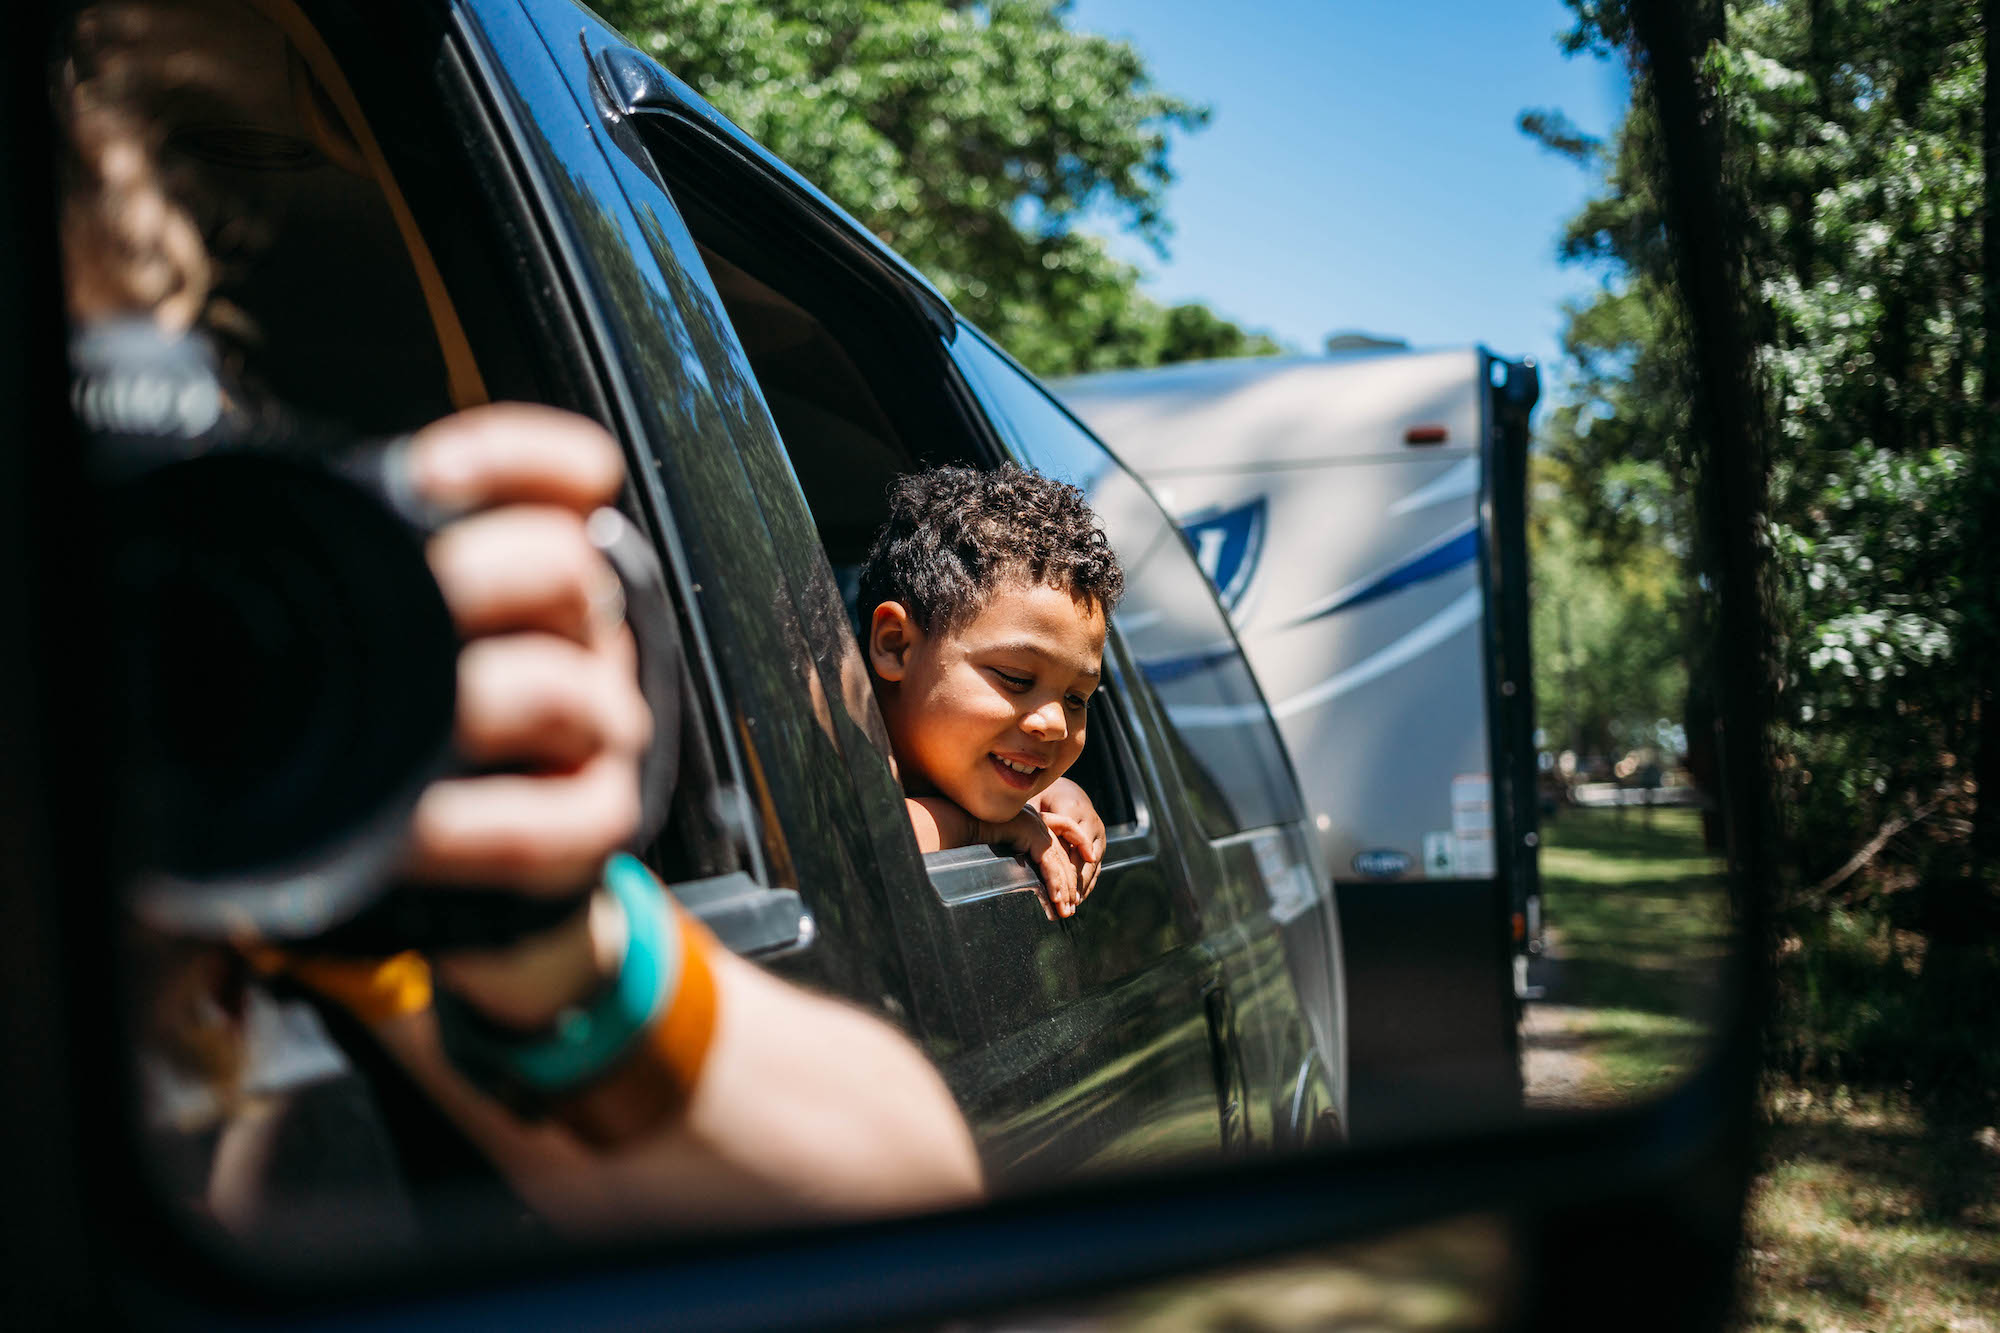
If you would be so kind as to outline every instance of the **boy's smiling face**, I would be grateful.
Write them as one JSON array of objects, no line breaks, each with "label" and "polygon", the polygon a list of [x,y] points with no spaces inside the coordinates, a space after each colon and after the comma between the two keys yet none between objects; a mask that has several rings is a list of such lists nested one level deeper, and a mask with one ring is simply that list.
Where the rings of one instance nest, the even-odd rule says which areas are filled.
[{"label": "boy's smiling face", "polygon": [[958,630],[924,633],[900,602],[884,602],[873,611],[868,638],[869,661],[881,684],[878,695],[907,790],[915,795],[933,789],[979,820],[1004,823],[1063,774],[1079,755],[1085,741],[1086,703],[1100,682],[1106,629],[1102,608],[1044,584],[1013,577],[1001,582],[970,622]]}]

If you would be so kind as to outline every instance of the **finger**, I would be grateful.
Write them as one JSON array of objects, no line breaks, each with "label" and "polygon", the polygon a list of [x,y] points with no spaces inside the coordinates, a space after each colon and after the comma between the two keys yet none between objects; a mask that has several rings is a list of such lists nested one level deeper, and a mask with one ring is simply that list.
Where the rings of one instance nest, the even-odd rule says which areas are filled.
[{"label": "finger", "polygon": [[1079,818],[1079,826],[1084,832],[1093,853],[1093,859],[1100,859],[1106,838],[1106,831],[1102,820],[1093,813]]},{"label": "finger", "polygon": [[419,431],[410,443],[409,465],[416,488],[430,504],[452,511],[525,503],[558,505],[580,514],[614,499],[623,480],[623,461],[615,441],[596,423],[575,414],[535,404],[508,403],[478,407],[454,414]]},{"label": "finger", "polygon": [[1050,832],[1069,844],[1085,861],[1094,863],[1101,858],[1101,840],[1095,848],[1090,833],[1078,822],[1066,814],[1043,812],[1043,819]]},{"label": "finger", "polygon": [[1098,866],[1072,851],[1072,869],[1076,884],[1076,902],[1079,907],[1088,896],[1098,870]]},{"label": "finger", "polygon": [[1064,838],[1074,840],[1078,832],[1074,821],[1068,816],[1060,812],[1052,811],[1037,811],[1044,827],[1053,835]]},{"label": "finger", "polygon": [[1106,833],[1102,821],[1093,816],[1086,818],[1078,818],[1074,821],[1083,838],[1088,850],[1088,859],[1094,862],[1101,861],[1106,841]]},{"label": "finger", "polygon": [[1038,810],[1037,813],[1043,825],[1052,833],[1063,831],[1071,833],[1079,832],[1076,822],[1072,817],[1060,811]]},{"label": "finger", "polygon": [[1067,852],[1053,840],[1039,854],[1038,861],[1058,916],[1067,917],[1073,914],[1077,902],[1074,870]]},{"label": "finger", "polygon": [[651,717],[634,677],[634,655],[629,634],[619,635],[607,649],[591,650],[549,634],[519,634],[478,639],[466,645],[459,655],[456,739],[460,755],[478,765],[511,763],[558,769],[573,769],[605,750],[636,754],[651,738]]},{"label": "finger", "polygon": [[604,859],[631,839],[640,816],[636,756],[616,752],[602,754],[570,773],[529,776],[498,775],[437,781],[423,792],[411,823],[412,841],[407,872],[416,879],[545,893],[570,892],[596,879]]},{"label": "finger", "polygon": [[1041,892],[1050,909],[1052,919],[1063,914],[1064,903],[1060,888],[1060,880],[1050,855],[1050,848],[1045,846],[1035,850],[1033,857],[1036,873],[1041,883]]},{"label": "finger", "polygon": [[588,540],[583,519],[566,511],[545,506],[517,506],[480,513],[449,524],[428,542],[426,555],[461,637],[532,630],[554,633],[587,645],[604,632],[622,604],[616,574]]}]

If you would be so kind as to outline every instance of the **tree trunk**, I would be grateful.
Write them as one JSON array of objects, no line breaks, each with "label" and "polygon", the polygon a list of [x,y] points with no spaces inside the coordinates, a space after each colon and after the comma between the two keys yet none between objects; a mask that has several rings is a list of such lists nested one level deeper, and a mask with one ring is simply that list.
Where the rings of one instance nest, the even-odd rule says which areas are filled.
[{"label": "tree trunk", "polygon": [[2000,988],[2000,959],[1996,959],[1994,882],[2000,866],[2000,696],[1995,689],[1996,653],[2000,653],[2000,444],[2000,170],[2000,84],[1993,75],[2000,58],[2000,0],[1982,4],[1984,75],[1981,151],[1986,170],[1982,198],[1981,408],[1966,441],[1968,460],[1957,607],[1964,619],[1959,659],[1964,665],[1971,718],[1971,764],[1974,786],[1972,827],[1959,857],[1947,859],[1925,878],[1919,912],[1927,941],[1918,1000],[1922,1019],[1917,1091],[1935,1147],[1929,1205],[1934,1214],[1953,1218],[1969,1204],[1982,1174],[1973,1135],[2000,1110],[2000,1063],[1987,1028],[1991,998]]},{"label": "tree trunk", "polygon": [[[1692,337],[1695,388],[1692,454],[1700,561],[1713,586],[1713,604],[1702,662],[1713,682],[1721,763],[1720,781],[1732,900],[1743,929],[1731,979],[1733,992],[1755,1005],[1768,990],[1766,925],[1779,888],[1770,800],[1773,772],[1769,737],[1778,676],[1765,528],[1768,484],[1764,443],[1768,427],[1752,332],[1770,325],[1764,310],[1755,305],[1747,255],[1747,209],[1727,169],[1725,111],[1703,63],[1711,47],[1725,37],[1723,5],[1715,0],[1684,6],[1671,0],[1631,0],[1629,11],[1660,126],[1660,177],[1678,292]],[[1753,1026],[1741,1022],[1726,1029],[1715,1060],[1750,1084],[1762,1057]],[[1730,1128],[1748,1142],[1750,1108]]]},{"label": "tree trunk", "polygon": [[1968,892],[1990,905],[1993,885],[2000,867],[2000,689],[1996,689],[1996,655],[2000,647],[2000,475],[2000,81],[1994,74],[2000,60],[2000,0],[1987,0],[1982,7],[1984,60],[1982,159],[1984,164],[1982,258],[1983,277],[1981,394],[1984,408],[1975,430],[1968,489],[1972,502],[1968,530],[1970,567],[1961,608],[1966,618],[1977,715],[1974,773],[1978,788],[1969,859]]},{"label": "tree trunk", "polygon": [[1676,281],[1693,336],[1696,391],[1692,452],[1700,564],[1714,588],[1706,651],[1720,733],[1722,796],[1731,863],[1740,901],[1768,904],[1778,879],[1771,839],[1769,729],[1778,677],[1764,520],[1767,501],[1766,412],[1751,332],[1767,322],[1750,306],[1744,206],[1725,170],[1723,110],[1698,65],[1703,53],[1723,35],[1720,6],[1700,5],[1691,13],[1671,0],[1633,0],[1630,10],[1635,34],[1651,60],[1650,86],[1659,112],[1667,220],[1674,246]]}]

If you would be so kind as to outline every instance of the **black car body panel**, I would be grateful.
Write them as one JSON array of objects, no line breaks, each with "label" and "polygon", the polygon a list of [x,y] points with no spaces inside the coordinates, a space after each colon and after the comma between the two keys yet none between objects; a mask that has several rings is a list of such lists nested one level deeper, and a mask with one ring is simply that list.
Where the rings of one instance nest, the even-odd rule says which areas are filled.
[{"label": "black car body panel", "polygon": [[[797,890],[811,923],[767,961],[782,972],[853,998],[907,1026],[939,1062],[1000,1181],[1019,1182],[1300,1140],[1311,1128],[1297,1118],[1340,1107],[1338,952],[1325,912],[1272,903],[1304,849],[1296,787],[1281,750],[1221,752],[1253,764],[1219,784],[1165,719],[1156,653],[1131,647],[1158,639],[1161,610],[1142,595],[1115,617],[1096,748],[1122,790],[1101,879],[1083,911],[1065,922],[1046,919],[1025,864],[978,848],[918,858],[848,626],[847,611],[799,477],[814,464],[787,446],[708,267],[723,240],[709,222],[701,245],[683,216],[688,201],[835,270],[910,350],[902,377],[926,378],[964,414],[968,450],[1068,474],[1130,515],[1106,523],[1128,566],[1148,562],[1143,544],[1177,537],[1147,493],[1079,426],[1068,457],[1011,436],[988,392],[963,371],[967,335],[932,287],[838,208],[611,30],[562,0],[476,0],[465,12],[527,143],[520,160],[541,182],[551,227],[568,234],[573,284],[595,308],[601,370],[633,409],[624,433],[701,627],[750,826],[745,861],[766,891]],[[1226,703],[1268,733],[1271,723],[1232,639],[1225,628],[1194,675],[1227,678]],[[1184,576],[1159,580],[1154,600],[1214,599],[1178,545]]]}]

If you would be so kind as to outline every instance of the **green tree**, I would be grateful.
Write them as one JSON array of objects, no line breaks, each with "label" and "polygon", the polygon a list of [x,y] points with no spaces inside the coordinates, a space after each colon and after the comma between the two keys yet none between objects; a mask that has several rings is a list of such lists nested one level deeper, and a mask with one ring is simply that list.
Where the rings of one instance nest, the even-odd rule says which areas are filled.
[{"label": "green tree", "polygon": [[1682,563],[1662,541],[1620,537],[1622,555],[1613,558],[1593,531],[1598,510],[1594,501],[1575,487],[1565,464],[1544,452],[1530,461],[1531,640],[1535,647],[1537,723],[1552,750],[1610,759],[1646,745],[1671,753],[1679,742],[1687,684]]},{"label": "green tree", "polygon": [[1181,303],[1164,310],[1158,358],[1161,363],[1201,359],[1213,359],[1274,354],[1283,349],[1269,335],[1247,331],[1218,315],[1200,303]]},{"label": "green tree", "polygon": [[1196,304],[1164,309],[1138,291],[1139,270],[1110,256],[1101,240],[1078,227],[1086,218],[1132,229],[1162,254],[1170,233],[1164,210],[1170,136],[1205,124],[1208,110],[1154,87],[1141,58],[1129,44],[1069,27],[1067,0],[773,0],[755,5],[716,0],[603,0],[604,17],[923,270],[950,300],[1034,370],[1055,374],[1277,350],[1271,339],[1247,333]]}]

